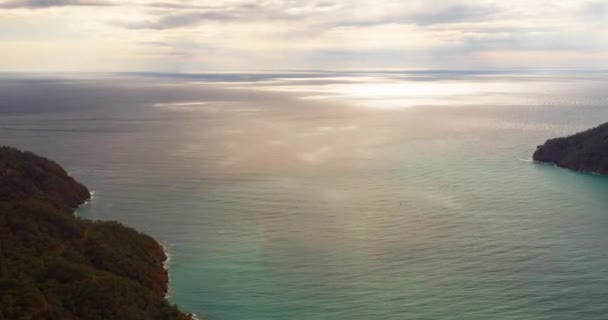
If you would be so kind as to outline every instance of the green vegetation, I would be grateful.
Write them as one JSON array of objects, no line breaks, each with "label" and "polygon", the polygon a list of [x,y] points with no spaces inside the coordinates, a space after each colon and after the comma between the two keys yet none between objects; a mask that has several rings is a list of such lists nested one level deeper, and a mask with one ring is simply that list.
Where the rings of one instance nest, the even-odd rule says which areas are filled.
[{"label": "green vegetation", "polygon": [[74,208],[90,197],[89,191],[82,185],[78,183],[62,168],[57,163],[35,155],[29,152],[22,152],[16,149],[8,147],[0,147],[0,201],[32,200],[36,199],[48,202],[61,209],[70,209]]},{"label": "green vegetation", "polygon": [[163,298],[167,289],[167,274],[162,264],[166,257],[158,243],[150,237],[114,222],[93,222],[73,216],[73,209],[90,197],[86,188],[75,181],[56,163],[29,153],[6,147],[0,147],[0,319],[14,320],[25,319],[190,319]]},{"label": "green vegetation", "polygon": [[554,163],[558,166],[578,171],[590,172],[602,174],[608,174],[608,123],[597,127],[568,137],[551,139],[537,149],[532,158],[537,161]]}]

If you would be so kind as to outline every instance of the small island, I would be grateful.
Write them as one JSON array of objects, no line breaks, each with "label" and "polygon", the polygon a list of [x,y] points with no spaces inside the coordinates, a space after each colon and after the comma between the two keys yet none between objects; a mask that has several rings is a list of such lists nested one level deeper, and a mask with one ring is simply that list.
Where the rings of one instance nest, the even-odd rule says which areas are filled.
[{"label": "small island", "polygon": [[539,146],[533,156],[534,161],[552,163],[560,167],[566,168],[577,171],[608,175],[608,122],[597,127],[568,137],[556,138],[548,140],[544,145]]},{"label": "small island", "polygon": [[168,283],[168,276],[163,264],[167,258],[161,245],[151,237],[115,222],[94,222],[74,216],[74,210],[91,197],[86,187],[77,182],[62,168],[54,162],[29,152],[23,152],[11,147],[0,147],[0,319],[111,319],[115,320],[148,319],[168,319],[187,320],[193,317],[181,312],[165,299]]}]

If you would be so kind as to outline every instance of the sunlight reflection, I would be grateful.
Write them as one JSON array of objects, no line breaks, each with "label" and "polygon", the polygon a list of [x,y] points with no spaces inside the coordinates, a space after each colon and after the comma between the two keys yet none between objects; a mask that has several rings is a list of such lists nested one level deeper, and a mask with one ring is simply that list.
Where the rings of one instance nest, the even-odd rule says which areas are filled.
[{"label": "sunlight reflection", "polygon": [[388,109],[403,108],[428,105],[442,105],[449,101],[452,106],[456,101],[467,105],[487,103],[486,96],[505,93],[523,93],[540,89],[541,82],[526,87],[518,86],[512,82],[490,80],[468,81],[416,81],[385,78],[363,79],[354,77],[348,81],[332,83],[311,83],[299,84],[291,79],[278,82],[258,84],[257,90],[294,93],[302,100],[324,100],[333,102],[344,103],[361,107]]}]

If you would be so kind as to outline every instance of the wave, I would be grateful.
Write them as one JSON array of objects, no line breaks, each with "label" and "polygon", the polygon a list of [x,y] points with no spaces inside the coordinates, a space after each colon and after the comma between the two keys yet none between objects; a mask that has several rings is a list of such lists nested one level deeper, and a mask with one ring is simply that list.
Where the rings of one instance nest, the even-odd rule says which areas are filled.
[{"label": "wave", "polygon": [[171,260],[171,254],[167,246],[159,242],[159,243],[166,258],[163,262],[162,264],[164,269],[167,273],[168,278],[167,291],[164,298],[166,299],[170,298],[170,293],[171,289],[170,284],[171,283],[170,278],[169,267]]},{"label": "wave", "polygon": [[93,201],[97,199],[97,195],[96,191],[90,191],[90,197],[81,204],[77,206],[74,210],[73,214],[76,216],[79,209],[89,204]]}]

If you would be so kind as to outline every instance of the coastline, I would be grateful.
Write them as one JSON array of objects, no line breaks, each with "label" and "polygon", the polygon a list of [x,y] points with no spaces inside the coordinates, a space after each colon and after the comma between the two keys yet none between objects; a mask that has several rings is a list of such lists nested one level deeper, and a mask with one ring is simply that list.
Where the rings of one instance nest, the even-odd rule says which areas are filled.
[{"label": "coastline", "polygon": [[608,177],[608,175],[606,174],[601,173],[592,171],[580,170],[574,169],[567,166],[560,165],[556,163],[551,161],[547,161],[533,160],[532,163],[545,166],[549,166],[561,169],[565,169],[566,170],[574,173],[590,175],[602,177]]},{"label": "coastline", "polygon": [[[159,241],[155,238],[151,237],[157,244],[161,249],[163,255],[162,268],[166,274],[166,278],[167,280],[165,284],[166,289],[163,298],[168,299],[171,297],[170,292],[171,287],[170,284],[170,272],[169,268],[172,257],[167,245]],[[92,189],[89,193],[89,198],[86,199],[74,209],[74,216],[79,217],[78,210],[82,208],[87,205],[91,204],[96,198],[97,192]],[[82,217],[80,218],[87,219]]]},{"label": "coastline", "polygon": [[[157,241],[161,248],[165,257],[165,259],[163,262],[163,267],[165,271],[166,273],[167,271],[167,290],[165,294],[164,299],[168,299],[167,300],[171,298],[170,272],[169,268],[170,266],[172,256],[169,249],[168,250],[168,246],[159,241]],[[187,316],[191,318],[193,320],[203,320],[194,313],[187,313]]]},{"label": "coastline", "polygon": [[80,204],[75,208],[73,212],[74,216],[79,216],[77,211],[83,207],[89,204],[96,199],[96,191],[90,191],[89,194],[89,198],[86,199]]},{"label": "coastline", "polygon": [[171,290],[170,283],[170,278],[169,265],[171,261],[171,254],[166,245],[159,241],[157,241],[160,246],[162,249],[163,254],[165,258],[163,262],[162,263],[163,268],[167,274],[167,289],[165,294],[164,297],[166,299],[170,298],[170,288]]},{"label": "coastline", "polygon": [[[96,199],[96,191],[90,191],[72,177],[58,164],[53,161],[29,152],[6,146],[0,146],[0,229],[4,230],[2,244],[7,246],[2,253],[2,270],[11,276],[10,283],[2,283],[2,291],[10,297],[0,305],[0,318],[13,319],[29,318],[34,319],[50,318],[71,319],[155,319],[190,320],[196,318],[180,310],[166,299],[169,286],[168,271],[171,254],[167,248],[152,237],[115,221],[94,221],[78,215],[78,211]],[[41,300],[45,308],[39,308]]]},{"label": "coastline", "polygon": [[[167,277],[166,290],[165,295],[162,297],[167,300],[171,298],[171,291],[170,266],[172,258],[172,255],[167,245],[159,241],[155,238],[153,238],[155,242],[159,245],[162,251],[164,258],[162,262],[162,268],[166,273]],[[74,216],[78,216],[77,211],[81,208],[85,206],[90,204],[97,199],[97,192],[93,190],[88,194],[90,194],[89,198],[85,200],[74,209]],[[185,314],[193,320],[203,320],[194,313]]]}]

